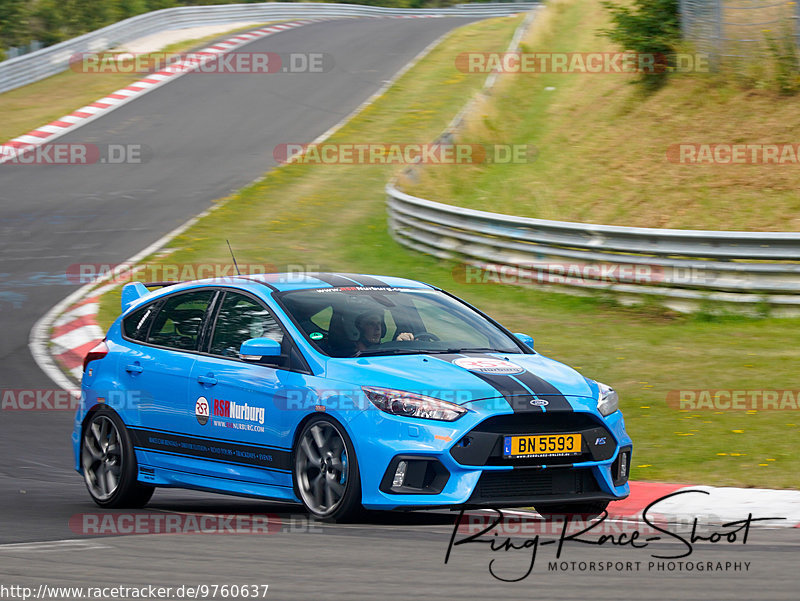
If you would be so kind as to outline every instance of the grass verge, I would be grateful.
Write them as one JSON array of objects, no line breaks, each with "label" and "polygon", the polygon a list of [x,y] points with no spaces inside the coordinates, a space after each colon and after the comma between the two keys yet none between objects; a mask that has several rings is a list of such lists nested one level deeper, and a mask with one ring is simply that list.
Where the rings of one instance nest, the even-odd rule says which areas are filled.
[{"label": "grass verge", "polygon": [[[800,418],[797,411],[723,412],[676,410],[665,403],[668,392],[677,389],[790,389],[796,385],[796,367],[800,359],[797,336],[800,320],[671,314],[660,309],[624,309],[605,297],[581,298],[507,286],[461,283],[454,265],[408,251],[393,242],[387,232],[383,187],[394,168],[383,165],[321,165],[293,164],[269,172],[264,179],[234,194],[218,209],[168,244],[167,255],[144,260],[149,264],[229,263],[226,237],[231,240],[240,263],[306,266],[309,270],[325,269],[406,276],[440,285],[499,318],[510,329],[535,335],[539,352],[579,368],[585,375],[607,382],[620,391],[628,428],[636,443],[632,473],[635,479],[769,487],[799,487],[800,471],[795,449]],[[330,143],[421,142],[432,141],[482,82],[453,68],[455,57],[466,48],[484,51],[504,50],[519,19],[508,18],[483,21],[456,30],[384,95],[329,139]],[[102,297],[100,323],[107,327],[120,311],[118,288]]]},{"label": "grass verge", "polygon": [[[765,89],[742,89],[718,76],[700,73],[673,75],[665,87],[649,95],[633,82],[635,74],[566,72],[506,74],[500,78],[498,91],[480,114],[474,115],[459,141],[470,143],[526,144],[537,149],[530,163],[438,166],[426,168],[417,185],[406,185],[404,190],[415,195],[470,208],[547,219],[649,227],[732,230],[791,231],[800,230],[800,160],[797,134],[800,124],[796,98]],[[523,51],[539,53],[619,52],[598,30],[609,25],[606,11],[597,0],[558,0],[551,2],[538,24],[524,41]],[[783,164],[681,164],[677,144],[793,144],[795,160],[787,154]]]}]

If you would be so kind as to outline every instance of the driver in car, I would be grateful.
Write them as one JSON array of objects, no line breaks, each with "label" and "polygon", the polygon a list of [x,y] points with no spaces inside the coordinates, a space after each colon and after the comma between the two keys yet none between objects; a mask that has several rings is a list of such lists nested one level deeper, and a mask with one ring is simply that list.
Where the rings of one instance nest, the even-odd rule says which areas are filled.
[{"label": "driver in car", "polygon": [[[354,323],[359,332],[359,338],[356,343],[356,352],[360,352],[378,346],[381,342],[381,338],[385,335],[386,327],[381,311],[368,311],[357,316]],[[407,332],[401,332],[394,339],[398,341],[413,341],[415,338],[413,333]]]}]

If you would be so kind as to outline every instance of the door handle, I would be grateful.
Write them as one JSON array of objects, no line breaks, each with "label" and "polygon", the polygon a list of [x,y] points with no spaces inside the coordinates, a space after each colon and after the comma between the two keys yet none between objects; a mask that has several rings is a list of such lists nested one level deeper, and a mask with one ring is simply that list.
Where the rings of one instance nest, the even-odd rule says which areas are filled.
[{"label": "door handle", "polygon": [[202,384],[206,385],[213,386],[217,384],[217,379],[213,377],[213,374],[209,374],[205,376],[198,376],[197,381]]},{"label": "door handle", "polygon": [[125,367],[126,371],[132,374],[136,374],[141,373],[143,372],[143,368],[141,365],[135,364],[130,364]]}]

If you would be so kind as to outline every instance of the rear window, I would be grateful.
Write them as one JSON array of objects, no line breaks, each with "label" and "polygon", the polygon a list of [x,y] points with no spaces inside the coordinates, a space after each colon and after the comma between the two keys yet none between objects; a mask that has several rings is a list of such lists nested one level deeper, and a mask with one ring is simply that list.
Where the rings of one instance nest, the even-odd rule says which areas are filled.
[{"label": "rear window", "polygon": [[146,340],[150,344],[184,350],[196,350],[201,329],[207,311],[216,293],[212,290],[199,291],[183,293],[167,298],[153,319]]},{"label": "rear window", "polygon": [[157,303],[152,303],[137,310],[123,320],[123,331],[126,338],[142,342],[146,340],[149,328]]}]

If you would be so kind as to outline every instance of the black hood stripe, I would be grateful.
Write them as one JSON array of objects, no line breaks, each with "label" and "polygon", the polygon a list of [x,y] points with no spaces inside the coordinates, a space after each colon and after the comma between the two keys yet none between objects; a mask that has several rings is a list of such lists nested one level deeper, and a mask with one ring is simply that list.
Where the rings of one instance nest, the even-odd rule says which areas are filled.
[{"label": "black hood stripe", "polygon": [[[565,411],[572,411],[572,407],[562,393],[553,385],[526,370],[517,374],[493,374],[470,371],[470,373],[486,382],[503,396],[515,412],[543,412],[546,409],[531,404],[534,399],[540,399],[548,401],[546,410]],[[463,354],[443,354],[431,355],[432,358],[440,359],[452,363],[457,359],[467,357],[497,359],[491,355],[478,353],[465,353]]]},{"label": "black hood stripe", "polygon": [[562,393],[554,386],[545,380],[526,370],[525,372],[515,375],[522,383],[531,389],[536,396],[548,401],[547,410],[564,411],[571,411],[572,407]]},{"label": "black hood stripe", "polygon": [[343,287],[362,286],[359,283],[351,279],[337,274],[329,273],[310,273],[308,275],[324,282],[335,288]]},{"label": "black hood stripe", "polygon": [[544,412],[542,407],[532,405],[531,401],[536,400],[535,396],[530,394],[530,391],[511,376],[507,375],[487,374],[471,371],[469,372],[485,381],[503,395],[503,396],[512,408],[514,412]]}]

